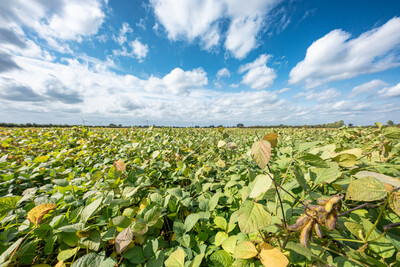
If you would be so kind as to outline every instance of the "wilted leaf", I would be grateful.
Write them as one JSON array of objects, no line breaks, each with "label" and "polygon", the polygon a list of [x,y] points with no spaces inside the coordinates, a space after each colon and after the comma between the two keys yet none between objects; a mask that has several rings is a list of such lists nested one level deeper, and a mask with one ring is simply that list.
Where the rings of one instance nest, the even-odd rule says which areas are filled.
[{"label": "wilted leaf", "polygon": [[253,159],[261,169],[264,169],[268,163],[271,157],[271,145],[269,142],[265,140],[261,140],[254,143],[251,150],[251,155]]},{"label": "wilted leaf", "polygon": [[126,167],[124,161],[121,159],[116,160],[113,164],[114,168],[116,169],[114,170],[121,171],[125,171],[126,169]]},{"label": "wilted leaf", "polygon": [[115,240],[116,249],[119,254],[122,254],[128,246],[132,240],[134,235],[130,227],[128,227],[119,233]]},{"label": "wilted leaf", "polygon": [[274,132],[272,133],[270,133],[266,135],[261,139],[264,140],[268,141],[271,145],[272,148],[275,148],[277,144],[278,138],[278,134]]},{"label": "wilted leaf", "polygon": [[253,243],[249,241],[244,241],[238,244],[237,244],[234,250],[233,257],[240,259],[249,259],[255,257],[258,253],[258,252]]},{"label": "wilted leaf", "polygon": [[168,267],[184,267],[185,257],[185,253],[183,249],[179,248],[177,250],[173,252],[165,262],[165,266]]},{"label": "wilted leaf", "polygon": [[47,204],[42,204],[35,207],[29,211],[27,215],[27,219],[31,222],[37,225],[41,223],[43,216],[52,210],[54,210],[57,206],[56,204],[52,203],[45,203]]},{"label": "wilted leaf", "polygon": [[354,181],[350,183],[349,187],[347,188],[346,197],[347,200],[362,201],[374,201],[379,200],[383,198],[387,195],[386,190],[384,184],[375,178],[371,177],[365,177]]},{"label": "wilted leaf", "polygon": [[240,230],[244,233],[251,233],[262,229],[268,226],[271,222],[271,215],[267,212],[265,210],[262,205],[259,204],[252,201],[246,200],[238,211],[237,217],[238,221]]},{"label": "wilted leaf", "polygon": [[266,175],[264,175],[260,174],[262,175],[257,175],[254,181],[253,182],[254,185],[250,193],[249,197],[252,198],[256,198],[267,191],[271,187],[272,183],[272,179]]},{"label": "wilted leaf", "polygon": [[238,146],[236,143],[232,142],[228,142],[226,146],[229,151],[230,149],[230,151],[235,149],[239,147]]},{"label": "wilted leaf", "polygon": [[394,192],[390,197],[389,199],[389,203],[390,207],[396,214],[400,216],[400,194],[399,192]]},{"label": "wilted leaf", "polygon": [[261,261],[264,266],[273,267],[286,267],[289,263],[289,261],[285,255],[277,248],[267,243],[263,243],[261,246],[261,250],[259,256],[259,257]]}]

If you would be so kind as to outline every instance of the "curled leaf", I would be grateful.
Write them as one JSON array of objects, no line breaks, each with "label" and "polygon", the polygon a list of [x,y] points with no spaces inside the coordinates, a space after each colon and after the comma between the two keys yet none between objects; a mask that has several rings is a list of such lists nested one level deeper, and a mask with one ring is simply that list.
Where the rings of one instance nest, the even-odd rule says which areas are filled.
[{"label": "curled leaf", "polygon": [[35,207],[29,211],[27,215],[27,219],[31,222],[37,225],[41,223],[43,216],[52,210],[54,210],[57,206],[56,204],[52,203],[47,203],[45,204],[41,204]]}]

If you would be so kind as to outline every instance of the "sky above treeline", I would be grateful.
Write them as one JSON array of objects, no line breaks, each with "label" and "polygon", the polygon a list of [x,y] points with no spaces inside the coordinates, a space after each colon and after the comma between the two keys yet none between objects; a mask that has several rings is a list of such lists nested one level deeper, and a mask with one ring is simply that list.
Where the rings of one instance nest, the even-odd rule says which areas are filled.
[{"label": "sky above treeline", "polygon": [[400,0],[378,1],[374,0],[334,1],[308,0],[147,0],[14,0],[0,2],[0,122],[105,125],[110,123],[128,125],[200,126],[217,125],[231,126],[241,123],[245,125],[291,125],[320,124],[343,120],[346,124],[365,125],[391,120],[400,123]]}]

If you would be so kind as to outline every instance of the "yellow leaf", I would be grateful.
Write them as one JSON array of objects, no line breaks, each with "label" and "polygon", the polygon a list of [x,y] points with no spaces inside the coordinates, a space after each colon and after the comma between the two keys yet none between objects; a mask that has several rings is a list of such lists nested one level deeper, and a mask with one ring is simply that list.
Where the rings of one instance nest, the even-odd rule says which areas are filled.
[{"label": "yellow leaf", "polygon": [[265,140],[270,142],[272,148],[275,148],[277,144],[278,134],[274,132],[269,134],[268,134],[263,137],[262,140]]},{"label": "yellow leaf", "polygon": [[59,261],[54,267],[61,267],[65,266],[63,261]]},{"label": "yellow leaf", "polygon": [[41,204],[35,207],[29,211],[27,215],[27,219],[31,221],[33,223],[37,225],[42,221],[43,216],[52,210],[54,210],[57,206],[56,204],[52,203],[48,203],[44,204]]},{"label": "yellow leaf", "polygon": [[117,160],[113,163],[114,168],[118,171],[125,171],[126,169],[126,167],[123,161],[124,160],[119,159]]},{"label": "yellow leaf", "polygon": [[289,261],[285,255],[277,248],[267,243],[263,243],[261,246],[261,250],[259,256],[261,262],[264,266],[273,267],[286,267],[289,263]]}]

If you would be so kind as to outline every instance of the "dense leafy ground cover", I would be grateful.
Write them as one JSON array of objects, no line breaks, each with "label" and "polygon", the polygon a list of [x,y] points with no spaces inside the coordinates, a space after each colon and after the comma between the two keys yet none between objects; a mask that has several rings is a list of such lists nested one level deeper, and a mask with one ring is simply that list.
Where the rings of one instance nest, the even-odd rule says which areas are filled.
[{"label": "dense leafy ground cover", "polygon": [[400,128],[384,128],[378,124],[379,128],[343,128],[335,130],[315,129],[154,129],[92,129],[86,128],[18,129],[0,128],[0,266],[137,266],[315,266],[395,266],[400,256],[400,232],[397,225],[400,221],[400,194],[396,190],[400,185],[400,153]]}]

